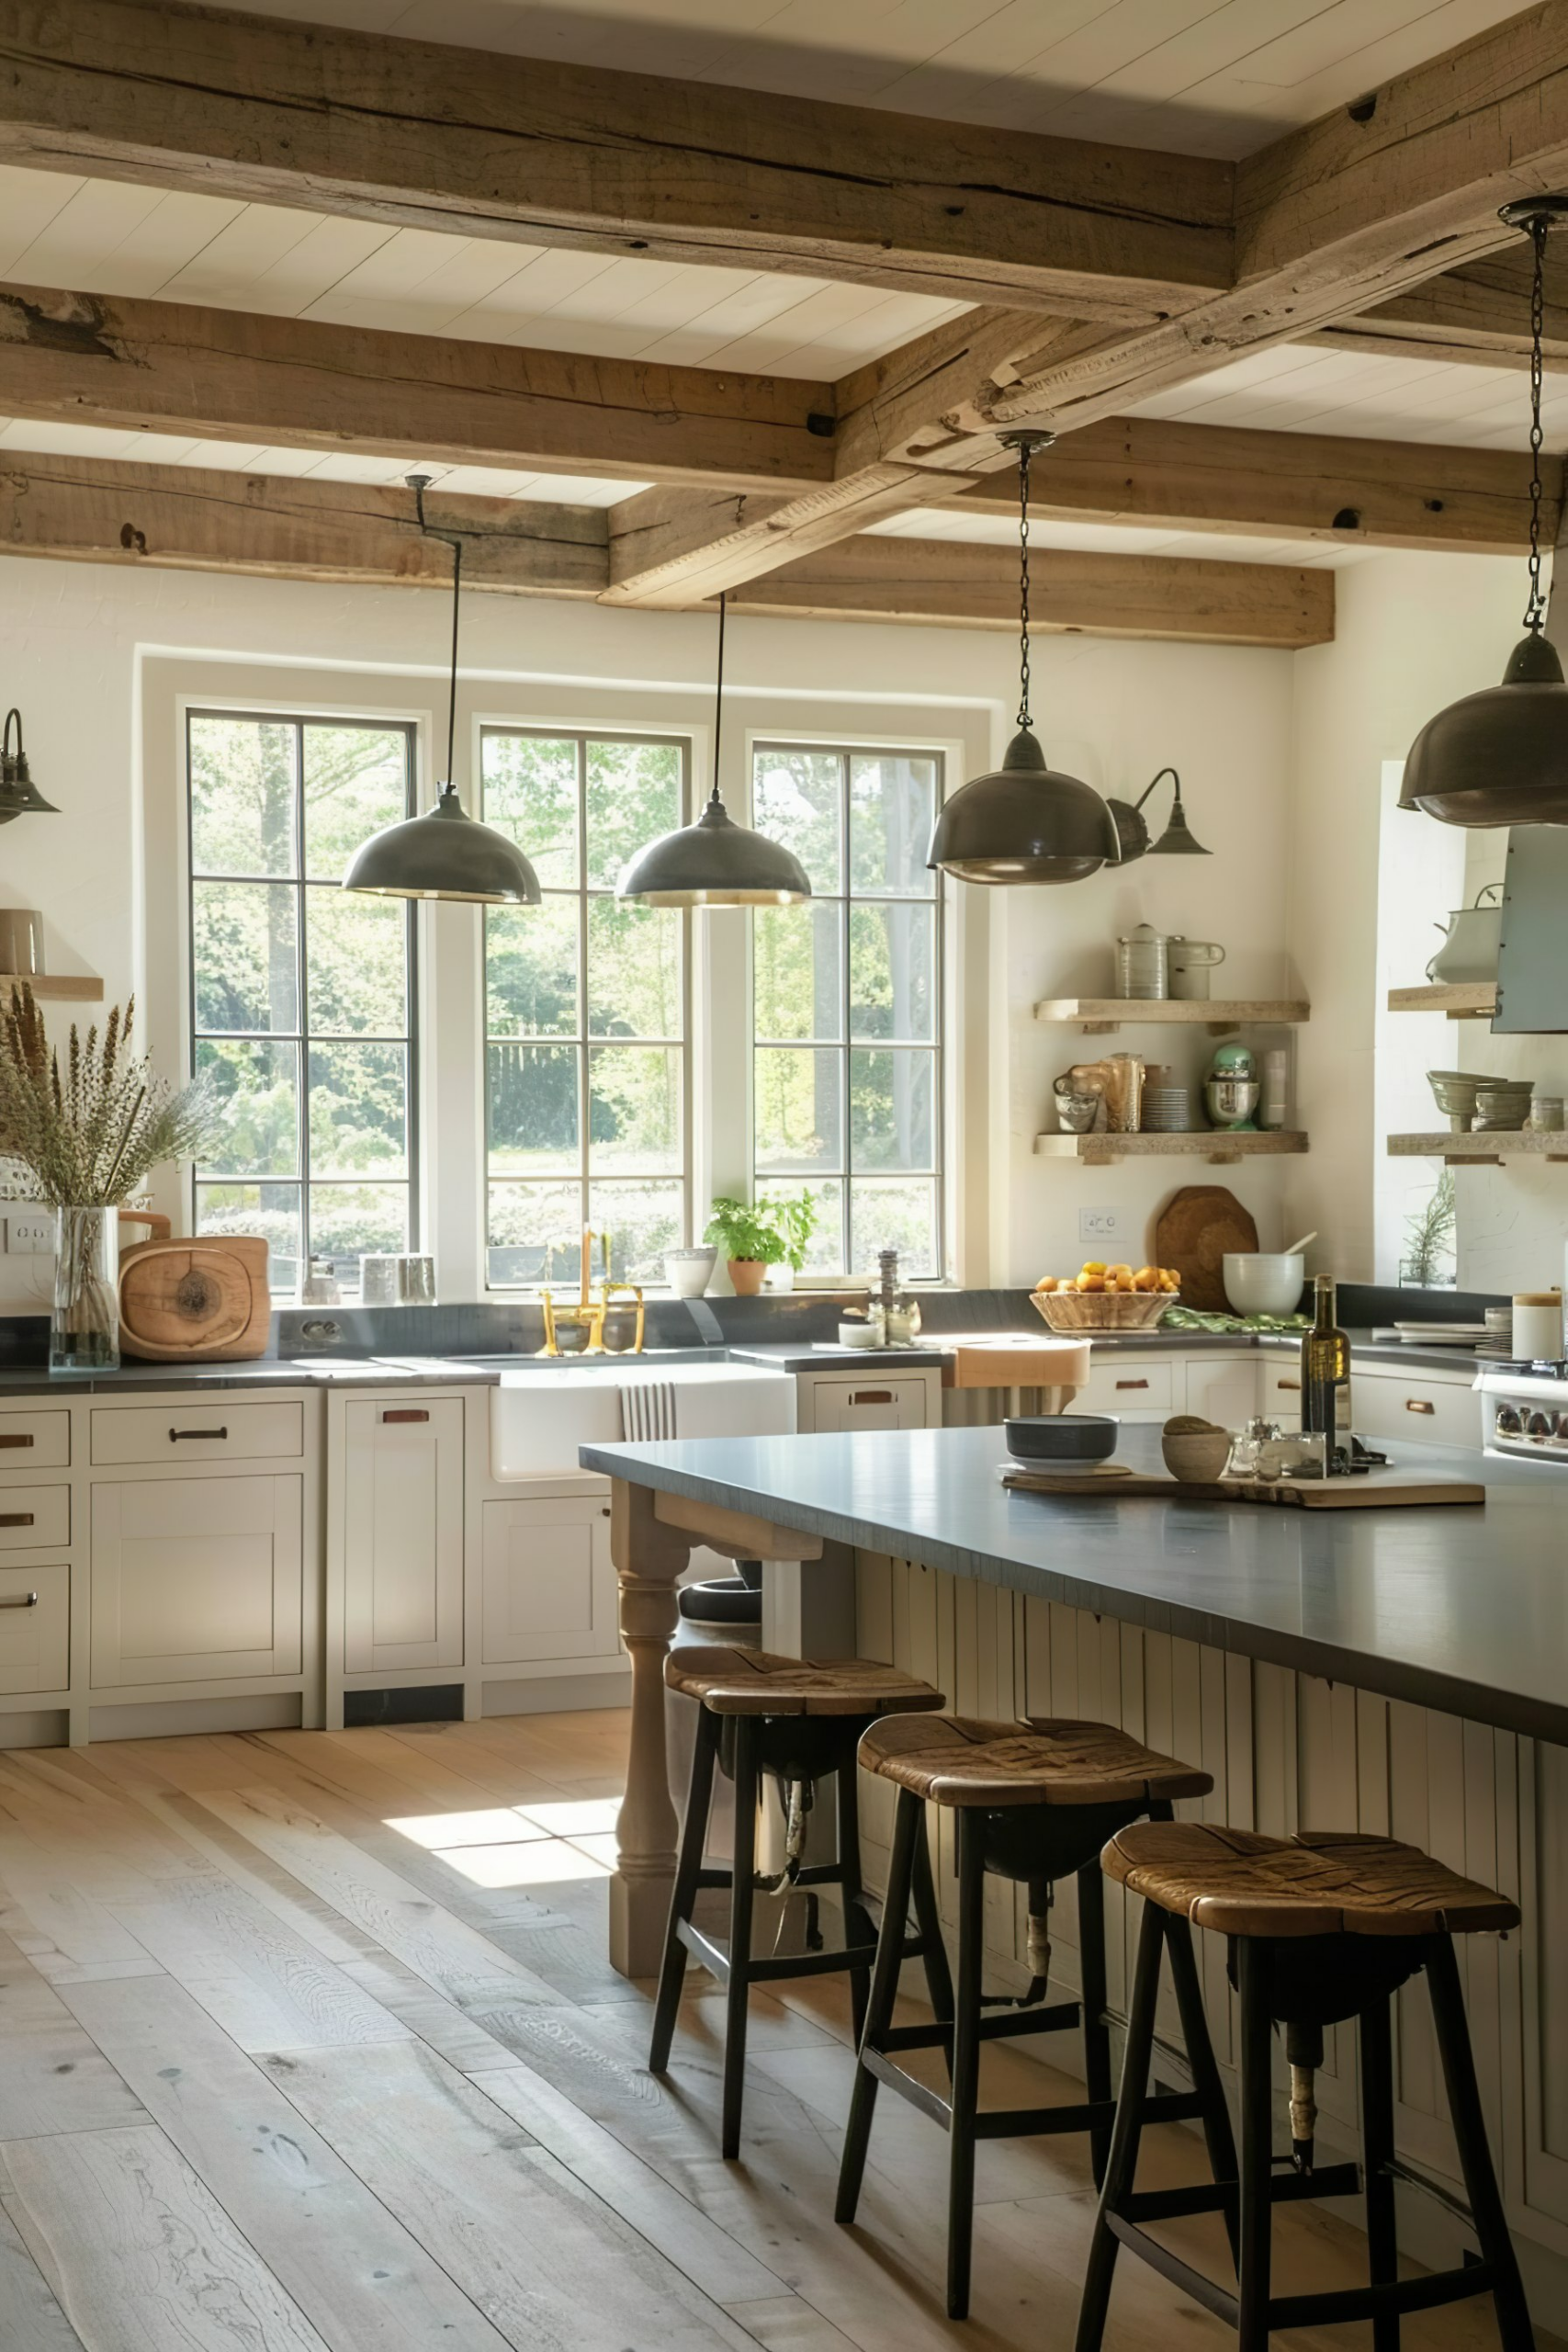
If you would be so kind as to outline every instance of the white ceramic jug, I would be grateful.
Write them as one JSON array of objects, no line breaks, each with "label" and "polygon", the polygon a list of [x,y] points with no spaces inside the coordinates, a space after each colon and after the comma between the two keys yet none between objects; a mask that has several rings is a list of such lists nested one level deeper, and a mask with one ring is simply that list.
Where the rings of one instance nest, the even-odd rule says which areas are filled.
[{"label": "white ceramic jug", "polygon": [[1501,884],[1484,885],[1472,907],[1453,910],[1449,917],[1445,940],[1426,967],[1427,979],[1442,984],[1495,983],[1499,970],[1501,906],[1482,904],[1493,893],[1500,893]]},{"label": "white ceramic jug", "polygon": [[1212,970],[1224,961],[1225,952],[1218,944],[1190,940],[1179,935],[1169,942],[1169,964],[1172,996],[1187,1001],[1208,999],[1210,993]]}]

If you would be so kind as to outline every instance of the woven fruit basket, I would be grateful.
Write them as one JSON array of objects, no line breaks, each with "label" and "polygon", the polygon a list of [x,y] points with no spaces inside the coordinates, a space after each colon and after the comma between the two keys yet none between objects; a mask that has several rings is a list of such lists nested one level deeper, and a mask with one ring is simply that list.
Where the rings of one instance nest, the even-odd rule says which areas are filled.
[{"label": "woven fruit basket", "polygon": [[1178,1292],[1080,1292],[1070,1290],[1032,1293],[1032,1303],[1052,1330],[1061,1333],[1146,1329],[1156,1327],[1166,1307],[1179,1303]]}]

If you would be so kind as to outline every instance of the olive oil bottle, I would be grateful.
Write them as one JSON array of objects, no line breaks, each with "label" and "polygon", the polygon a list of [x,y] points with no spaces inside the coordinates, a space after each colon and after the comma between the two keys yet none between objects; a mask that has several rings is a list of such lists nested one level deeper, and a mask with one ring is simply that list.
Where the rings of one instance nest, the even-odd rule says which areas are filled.
[{"label": "olive oil bottle", "polygon": [[1319,1274],[1314,1278],[1315,1307],[1314,1323],[1301,1341],[1302,1428],[1304,1434],[1321,1434],[1325,1440],[1325,1475],[1335,1474],[1337,1449],[1343,1447],[1348,1454],[1350,1436],[1350,1350],[1348,1335],[1336,1323],[1336,1283],[1333,1276]]}]

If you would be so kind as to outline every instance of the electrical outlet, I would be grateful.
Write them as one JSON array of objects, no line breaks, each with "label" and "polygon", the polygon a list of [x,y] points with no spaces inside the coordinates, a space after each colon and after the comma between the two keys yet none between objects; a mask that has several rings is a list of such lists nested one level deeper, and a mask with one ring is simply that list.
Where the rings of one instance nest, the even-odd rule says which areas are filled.
[{"label": "electrical outlet", "polygon": [[1114,1207],[1080,1207],[1078,1214],[1078,1231],[1080,1243],[1114,1245],[1126,1239],[1132,1218],[1129,1210]]},{"label": "electrical outlet", "polygon": [[54,1247],[54,1221],[50,1216],[31,1216],[24,1214],[10,1216],[6,1221],[6,1247],[11,1254],[52,1254]]}]

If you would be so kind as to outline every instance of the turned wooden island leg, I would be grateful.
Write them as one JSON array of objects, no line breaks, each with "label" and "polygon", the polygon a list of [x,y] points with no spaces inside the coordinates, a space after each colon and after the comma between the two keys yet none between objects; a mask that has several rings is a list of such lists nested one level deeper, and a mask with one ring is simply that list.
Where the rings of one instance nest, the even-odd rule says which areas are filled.
[{"label": "turned wooden island leg", "polygon": [[618,1863],[610,1886],[609,1956],[612,1966],[626,1976],[655,1976],[660,1970],[676,1860],[677,1817],[669,1790],[664,1664],[678,1621],[674,1586],[696,1546],[705,1545],[733,1560],[807,1561],[821,1558],[821,1538],[774,1526],[747,1514],[613,1478],[611,1487],[611,1550],[619,1587],[619,1626],[631,1668],[631,1720],[626,1791],[617,1819]]}]

